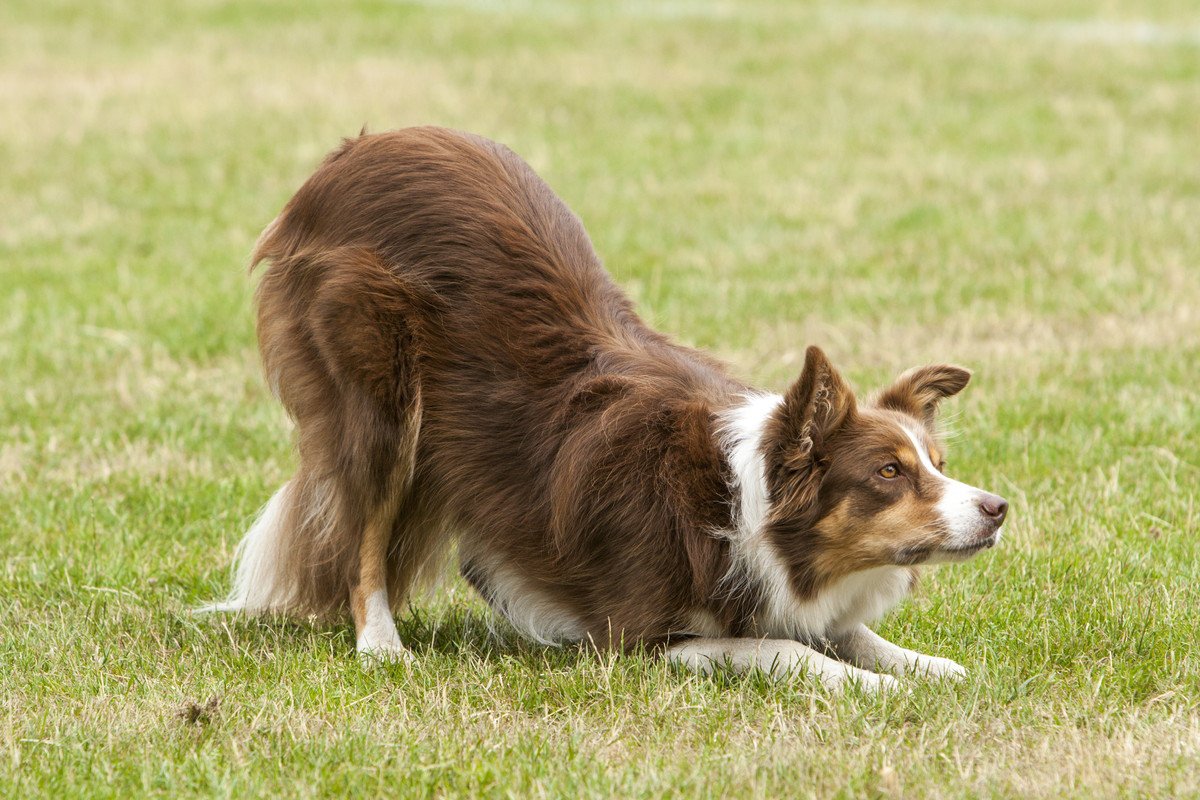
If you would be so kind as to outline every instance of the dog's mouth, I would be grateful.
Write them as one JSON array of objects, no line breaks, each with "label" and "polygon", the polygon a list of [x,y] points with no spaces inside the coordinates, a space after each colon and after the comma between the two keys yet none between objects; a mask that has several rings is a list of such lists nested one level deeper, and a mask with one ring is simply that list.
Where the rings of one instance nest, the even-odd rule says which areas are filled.
[{"label": "dog's mouth", "polygon": [[959,554],[966,555],[973,554],[992,547],[996,544],[999,538],[998,534],[994,534],[976,543],[968,545],[953,547],[945,547],[939,548],[940,552],[948,554]]},{"label": "dog's mouth", "polygon": [[896,553],[896,562],[900,565],[915,565],[925,563],[958,562],[966,560],[986,549],[994,547],[1000,539],[1000,534],[998,530],[989,536],[966,545],[945,546],[927,545],[902,549]]},{"label": "dog's mouth", "polygon": [[975,542],[964,545],[937,548],[933,554],[938,561],[964,561],[984,550],[994,547],[1000,539],[999,530]]}]

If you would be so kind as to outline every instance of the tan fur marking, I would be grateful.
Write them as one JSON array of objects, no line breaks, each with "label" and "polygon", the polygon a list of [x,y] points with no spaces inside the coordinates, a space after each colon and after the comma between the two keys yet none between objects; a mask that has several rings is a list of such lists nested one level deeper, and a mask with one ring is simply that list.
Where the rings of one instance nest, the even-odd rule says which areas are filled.
[{"label": "tan fur marking", "polygon": [[910,445],[897,454],[897,459],[905,472],[910,475],[915,473],[920,470],[920,464],[919,457]]},{"label": "tan fur marking", "polygon": [[367,621],[366,608],[366,598],[377,591],[386,591],[387,559],[387,550],[388,540],[391,530],[391,515],[379,514],[367,526],[360,546],[357,582],[350,588],[350,603],[357,635],[361,637]]},{"label": "tan fur marking", "polygon": [[942,462],[943,454],[935,445],[929,445],[929,456],[932,464],[937,466]]},{"label": "tan fur marking", "polygon": [[895,563],[895,554],[899,551],[925,546],[936,542],[940,536],[928,526],[933,518],[933,503],[910,494],[882,511],[863,518],[850,513],[848,501],[843,501],[832,512],[821,519],[816,528],[821,538],[822,545],[813,562],[816,569],[827,575],[830,582],[857,571]]}]

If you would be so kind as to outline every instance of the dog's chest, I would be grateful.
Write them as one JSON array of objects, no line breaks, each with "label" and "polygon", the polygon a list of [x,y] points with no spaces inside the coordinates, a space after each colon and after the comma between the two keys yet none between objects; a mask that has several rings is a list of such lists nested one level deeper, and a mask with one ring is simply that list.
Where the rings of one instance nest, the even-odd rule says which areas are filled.
[{"label": "dog's chest", "polygon": [[757,620],[759,629],[767,636],[790,638],[818,639],[844,631],[858,624],[878,619],[903,599],[912,588],[913,572],[906,567],[880,567],[850,575],[835,582],[808,600],[800,600],[787,591],[778,591]]}]

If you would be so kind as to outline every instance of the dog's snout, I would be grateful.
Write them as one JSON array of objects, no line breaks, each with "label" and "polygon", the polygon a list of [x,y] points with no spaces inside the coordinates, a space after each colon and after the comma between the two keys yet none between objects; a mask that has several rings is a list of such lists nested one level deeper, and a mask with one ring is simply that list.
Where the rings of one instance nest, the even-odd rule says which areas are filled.
[{"label": "dog's snout", "polygon": [[988,518],[990,522],[998,528],[1003,522],[1006,516],[1008,508],[1008,504],[1005,499],[996,495],[986,494],[981,497],[979,503],[979,507],[984,516]]}]

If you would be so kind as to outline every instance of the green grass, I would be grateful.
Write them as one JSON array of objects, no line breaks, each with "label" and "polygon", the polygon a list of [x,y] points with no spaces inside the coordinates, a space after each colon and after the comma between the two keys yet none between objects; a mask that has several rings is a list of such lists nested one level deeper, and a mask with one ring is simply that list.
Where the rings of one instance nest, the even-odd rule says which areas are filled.
[{"label": "green grass", "polygon": [[[498,1],[96,3],[4,0],[0,15],[0,796],[196,795],[785,796],[1200,796],[1200,413],[1200,18],[1184,0],[1039,3],[1031,0],[913,1],[900,6],[768,2],[571,3],[525,0],[504,14]],[[932,572],[915,598],[879,626],[891,640],[964,663],[972,675],[961,685],[914,684],[909,695],[832,697],[805,681],[695,677],[642,657],[617,660],[523,644],[504,628],[491,635],[484,606],[457,580],[417,604],[400,631],[420,655],[416,669],[363,670],[354,659],[350,626],[189,616],[188,608],[223,592],[232,551],[255,510],[292,470],[288,423],[262,384],[254,348],[247,255],[258,232],[341,135],[429,122],[469,129],[509,143],[581,214],[609,268],[657,327],[727,358],[742,375],[776,389],[797,375],[805,344],[820,343],[864,391],[914,363],[946,359],[974,367],[977,380],[954,404],[953,472],[1015,501],[1006,543],[970,564]]]}]

